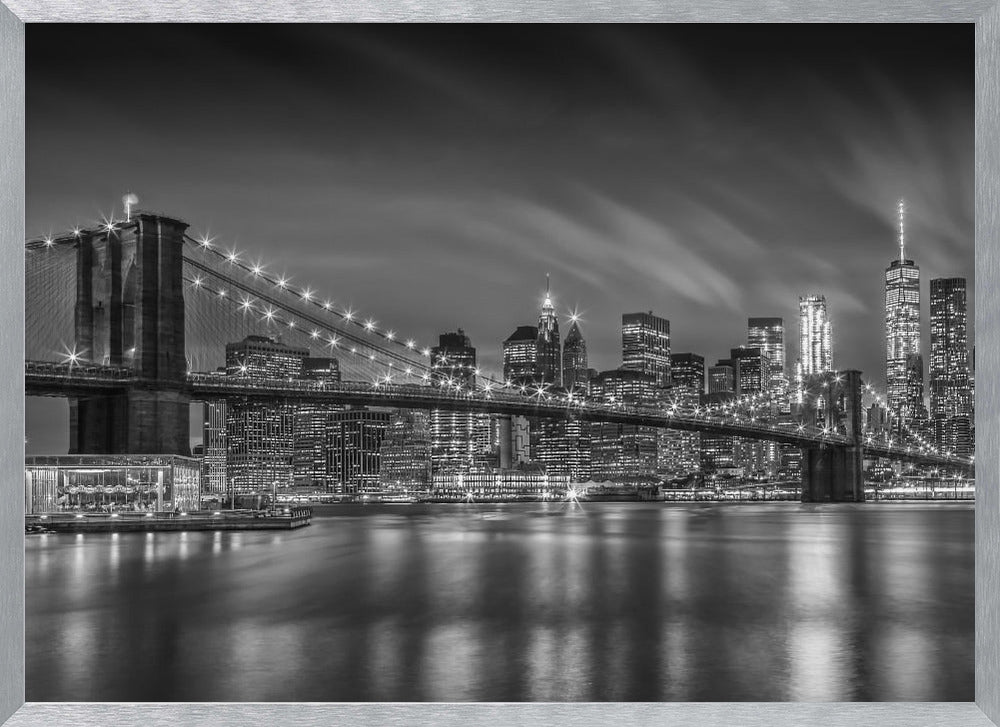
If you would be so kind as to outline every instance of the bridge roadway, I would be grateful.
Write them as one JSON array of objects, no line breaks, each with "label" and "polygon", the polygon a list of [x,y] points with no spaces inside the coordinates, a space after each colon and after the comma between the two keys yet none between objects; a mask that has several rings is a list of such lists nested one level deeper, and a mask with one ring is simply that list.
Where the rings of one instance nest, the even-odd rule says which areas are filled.
[{"label": "bridge roadway", "polygon": [[[596,404],[580,399],[571,403],[546,395],[526,395],[498,390],[471,392],[426,385],[349,382],[332,383],[294,379],[255,381],[206,373],[189,373],[182,388],[196,401],[238,397],[297,402],[326,402],[330,404],[475,412],[637,425],[761,439],[803,447],[822,445],[848,446],[853,442],[844,434],[807,428],[800,430],[795,424],[785,423],[735,421],[731,418],[687,412],[672,414],[660,408]],[[134,377],[128,368],[90,365],[26,361],[25,388],[27,396],[84,397],[105,394],[123,393],[130,388],[142,388],[145,382]],[[872,443],[865,445],[866,454],[928,465],[971,470],[970,463],[953,458],[921,452],[913,447]]]}]

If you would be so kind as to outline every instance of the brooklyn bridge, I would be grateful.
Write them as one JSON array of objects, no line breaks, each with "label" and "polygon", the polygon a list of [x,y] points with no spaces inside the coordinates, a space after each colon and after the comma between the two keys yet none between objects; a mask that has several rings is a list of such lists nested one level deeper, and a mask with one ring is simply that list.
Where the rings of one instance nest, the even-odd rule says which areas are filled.
[{"label": "brooklyn bridge", "polygon": [[[856,369],[834,372],[814,382],[813,398],[823,400],[823,407],[800,407],[791,418],[770,418],[777,394],[755,394],[717,405],[662,402],[640,405],[611,401],[596,402],[577,393],[516,385],[478,372],[474,387],[435,375],[425,346],[305,287],[301,287],[205,237],[192,236],[183,220],[151,212],[133,211],[123,220],[106,219],[101,225],[28,241],[25,247],[27,289],[25,387],[27,396],[66,397],[70,405],[70,452],[74,454],[189,454],[189,408],[192,402],[237,398],[276,401],[459,411],[639,425],[771,441],[803,448],[803,499],[863,501],[863,461],[876,456],[971,476],[974,461],[941,451],[904,425],[894,435],[869,433],[863,425],[862,392],[873,388]],[[210,349],[241,328],[246,332],[261,324],[342,361],[343,382],[222,375],[212,367]]]}]

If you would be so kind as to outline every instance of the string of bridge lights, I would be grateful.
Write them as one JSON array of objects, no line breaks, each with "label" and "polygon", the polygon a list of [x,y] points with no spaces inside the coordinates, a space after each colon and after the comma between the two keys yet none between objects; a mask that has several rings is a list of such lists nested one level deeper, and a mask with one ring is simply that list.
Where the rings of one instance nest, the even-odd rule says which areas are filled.
[{"label": "string of bridge lights", "polygon": [[412,338],[404,339],[391,329],[379,327],[377,321],[370,317],[363,319],[360,313],[349,308],[335,307],[334,302],[328,299],[322,299],[309,287],[303,288],[293,284],[287,276],[274,277],[265,271],[265,267],[261,262],[247,263],[242,259],[243,253],[233,247],[227,250],[220,249],[214,242],[214,238],[204,235],[198,238],[185,234],[185,239],[196,246],[257,279],[269,284],[277,291],[296,297],[299,303],[310,304],[325,312],[339,316],[341,323],[354,325],[362,329],[367,333],[404,348],[413,353],[429,358],[431,354],[430,347],[420,345]]},{"label": "string of bridge lights", "polygon": [[351,355],[360,360],[386,367],[391,371],[381,380],[389,384],[395,374],[421,379],[426,382],[430,380],[430,374],[423,365],[398,366],[396,361],[380,361],[374,353],[366,353],[355,346],[348,345],[334,332],[300,326],[293,318],[283,315],[273,307],[257,301],[245,294],[238,299],[232,296],[226,288],[213,286],[200,276],[185,276],[184,280],[194,290],[205,292],[216,299],[228,302],[245,315],[256,315],[260,322],[283,327],[309,337],[312,342],[329,350]]}]

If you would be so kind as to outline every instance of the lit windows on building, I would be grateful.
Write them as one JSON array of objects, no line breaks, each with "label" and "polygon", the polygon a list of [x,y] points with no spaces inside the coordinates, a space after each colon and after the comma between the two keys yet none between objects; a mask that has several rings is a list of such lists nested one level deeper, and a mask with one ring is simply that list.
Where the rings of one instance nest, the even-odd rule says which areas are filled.
[{"label": "lit windows on building", "polygon": [[[293,484],[300,487],[310,487],[324,491],[329,490],[330,480],[325,449],[329,415],[334,411],[340,411],[342,407],[319,402],[301,402],[296,405],[294,425],[293,466]],[[307,357],[302,360],[301,379],[325,383],[338,383],[341,379],[339,364],[336,358],[316,357]]]},{"label": "lit windows on building", "polygon": [[396,410],[390,417],[380,449],[380,463],[379,480],[383,494],[415,495],[428,492],[431,485],[431,466],[430,462],[431,444],[429,412],[417,410]]},{"label": "lit windows on building", "polygon": [[915,366],[921,353],[920,310],[920,271],[914,261],[906,258],[903,219],[904,207],[901,201],[899,207],[899,256],[891,262],[885,271],[886,396],[888,409],[896,419],[896,428],[906,427],[923,413],[923,361],[919,358],[920,368]]},{"label": "lit windows on building", "polygon": [[968,348],[966,280],[962,278],[939,278],[930,281],[930,365],[929,369],[930,411],[936,447],[944,451],[951,451],[960,456],[971,456],[973,452],[971,421],[974,415],[974,400]]},{"label": "lit windows on building", "polygon": [[519,326],[503,343],[503,364],[504,378],[516,386],[529,385],[534,383],[537,357],[537,328],[533,326]]},{"label": "lit windows on building", "polygon": [[638,313],[622,314],[622,369],[641,372],[653,377],[656,386],[665,387],[670,384],[671,363],[670,330],[669,320],[656,316],[651,311],[647,313]]},{"label": "lit windows on building", "polygon": [[380,491],[381,445],[389,425],[390,413],[384,410],[348,409],[330,414],[326,452],[328,463],[327,468],[331,476],[330,491],[340,495],[354,495]]},{"label": "lit windows on building", "polygon": [[586,390],[589,380],[591,371],[588,367],[588,360],[587,347],[577,320],[573,320],[563,344],[562,362],[563,380],[563,386],[568,390]]},{"label": "lit windows on building", "polygon": [[766,390],[781,393],[786,392],[788,381],[785,369],[786,361],[783,318],[778,317],[754,317],[748,319],[748,328],[747,347],[760,349],[767,360]]},{"label": "lit windows on building", "polygon": [[[431,459],[433,471],[464,471],[473,464],[476,447],[474,439],[478,421],[484,417],[476,413],[434,409],[430,415]],[[477,353],[469,338],[461,328],[452,333],[444,333],[439,336],[439,344],[431,349],[432,384],[445,387],[461,386],[465,389],[473,389],[476,385]]]},{"label": "lit windows on building", "polygon": [[802,375],[809,375],[825,373],[833,370],[832,327],[829,317],[825,295],[809,295],[799,297],[799,359]]},{"label": "lit windows on building", "polygon": [[[293,482],[293,461],[297,404],[236,397],[228,399],[226,411],[227,447],[227,487],[234,494],[265,493],[289,487]],[[308,358],[308,349],[290,347],[275,339],[251,334],[239,342],[226,345],[226,376],[262,383],[275,379],[297,379],[302,375],[303,360]]]},{"label": "lit windows on building", "polygon": [[548,286],[548,276],[546,276],[547,287],[537,327],[535,383],[560,386],[562,377],[561,347],[558,320]]}]

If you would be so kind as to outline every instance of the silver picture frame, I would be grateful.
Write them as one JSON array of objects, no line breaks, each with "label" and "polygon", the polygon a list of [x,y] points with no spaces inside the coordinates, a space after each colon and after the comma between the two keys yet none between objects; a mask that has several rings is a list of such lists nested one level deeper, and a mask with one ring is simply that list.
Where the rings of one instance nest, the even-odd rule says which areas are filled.
[{"label": "silver picture frame", "polygon": [[[433,0],[426,2],[367,0],[329,4],[320,0],[184,0],[0,0],[0,243],[10,256],[0,270],[0,356],[8,375],[0,378],[0,445],[4,494],[0,505],[0,723],[13,727],[52,725],[296,725],[358,724],[455,725],[494,723],[581,725],[632,724],[782,726],[823,725],[829,727],[864,724],[948,727],[983,727],[1000,724],[1000,416],[997,367],[1000,363],[1000,305],[996,292],[1000,275],[1000,11],[997,0],[851,0],[783,2],[752,0],[621,0],[614,2],[595,0]],[[23,510],[20,497],[24,449],[24,307],[23,255],[25,178],[25,23],[38,22],[415,21],[720,22],[975,22],[976,124],[976,336],[980,359],[977,396],[978,486],[976,508],[976,634],[974,703],[573,703],[325,704],[265,703],[25,703],[24,572]],[[127,60],[128,43],[122,43],[123,60]]]}]

